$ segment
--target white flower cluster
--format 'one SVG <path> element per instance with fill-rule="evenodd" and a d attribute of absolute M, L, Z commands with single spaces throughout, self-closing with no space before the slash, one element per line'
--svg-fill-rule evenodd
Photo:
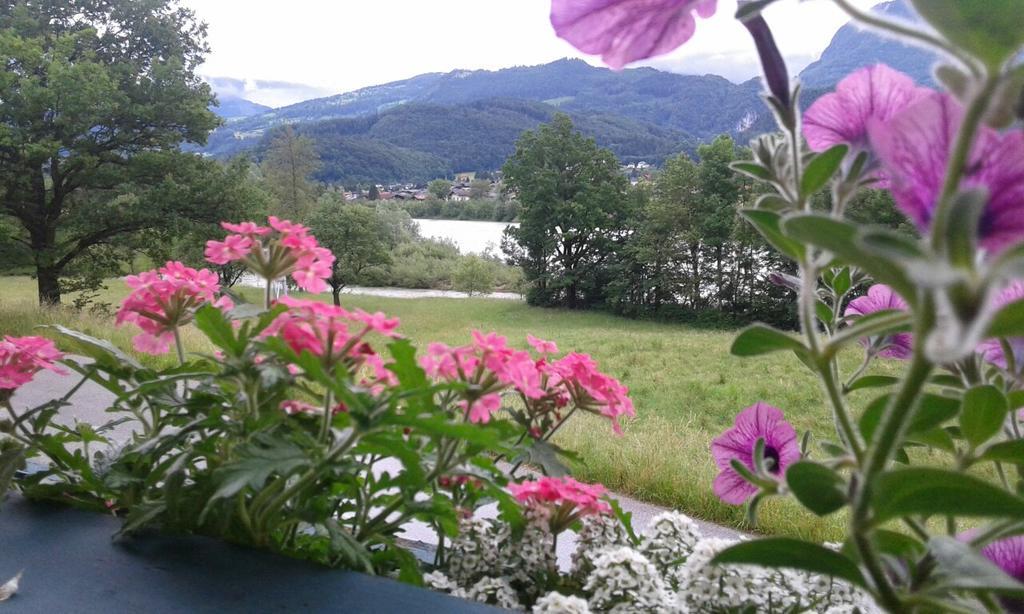
<path fill-rule="evenodd" d="M 591 609 L 602 612 L 624 613 L 637 612 L 661 612 L 669 610 L 674 601 L 674 596 L 667 588 L 663 579 L 655 566 L 639 552 L 627 546 L 604 550 L 594 561 L 594 568 L 582 590 L 591 597 L 589 601 Z"/>
<path fill-rule="evenodd" d="M 567 596 L 557 592 L 551 592 L 546 595 L 538 599 L 532 610 L 533 614 L 591 614 L 591 611 L 586 600 L 575 596 Z"/>
<path fill-rule="evenodd" d="M 667 512 L 654 517 L 644 531 L 640 545 L 640 552 L 649 559 L 663 576 L 675 578 L 673 571 L 677 568 L 681 560 L 688 558 L 701 538 L 700 529 L 693 520 L 676 512 Z M 671 581 L 672 588 L 677 588 L 677 582 Z"/>
<path fill-rule="evenodd" d="M 621 546 L 626 546 L 631 544 L 629 537 L 621 522 L 614 517 L 602 515 L 586 516 L 582 521 L 582 527 L 577 537 L 577 546 L 572 555 L 571 575 L 582 584 L 594 569 L 594 560 L 606 549 Z"/>
<path fill-rule="evenodd" d="M 697 543 L 685 563 L 674 571 L 679 588 L 677 595 L 677 612 L 692 612 L 752 610 L 760 612 L 823 612 L 848 606 L 851 612 L 867 613 L 879 611 L 868 595 L 855 590 L 850 585 L 825 577 L 798 571 L 772 569 L 753 566 L 717 566 L 711 564 L 711 559 L 721 551 L 734 544 L 734 540 L 718 539 L 703 539 Z"/>
<path fill-rule="evenodd" d="M 462 522 L 460 536 L 452 543 L 445 572 L 434 572 L 423 577 L 427 585 L 442 592 L 511 609 L 523 609 L 532 604 L 534 613 L 564 612 L 568 614 L 666 612 L 685 614 L 701 612 L 737 612 L 865 614 L 880 612 L 869 596 L 843 582 L 808 573 L 747 566 L 715 566 L 710 563 L 717 553 L 736 542 L 732 540 L 703 538 L 696 523 L 680 513 L 668 512 L 653 518 L 636 543 L 617 519 L 606 516 L 590 516 L 583 520 L 569 574 L 558 574 L 547 514 L 538 509 L 528 511 L 526 528 L 514 534 L 507 525 L 497 520 L 470 519 Z"/>
<path fill-rule="evenodd" d="M 519 601 L 520 597 L 533 602 L 545 587 L 536 580 L 546 575 L 554 575 L 556 564 L 553 536 L 550 531 L 549 511 L 545 508 L 533 508 L 526 511 L 526 523 L 520 534 L 514 535 L 507 524 L 491 520 L 473 518 L 460 521 L 460 533 L 450 546 L 445 573 L 438 571 L 425 575 L 424 580 L 431 588 L 465 598 L 508 608 L 521 608 Z"/>

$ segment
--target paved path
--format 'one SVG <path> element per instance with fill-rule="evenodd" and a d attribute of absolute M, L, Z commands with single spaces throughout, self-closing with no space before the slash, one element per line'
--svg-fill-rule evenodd
<path fill-rule="evenodd" d="M 57 418 L 61 423 L 71 425 L 77 420 L 100 426 L 110 421 L 112 415 L 105 411 L 116 397 L 94 382 L 87 382 L 69 399 L 70 405 L 62 408 Z M 50 400 L 64 395 L 74 387 L 80 379 L 76 372 L 63 376 L 44 370 L 37 375 L 34 381 L 18 390 L 13 397 L 12 404 L 16 411 L 37 406 Z M 625 496 L 612 493 L 624 510 L 632 513 L 634 526 L 638 531 L 647 525 L 650 519 L 668 508 L 648 504 Z M 414 520 L 404 529 L 402 537 L 408 541 L 429 546 L 436 543 L 436 536 L 428 526 Z M 697 520 L 704 535 L 711 537 L 735 538 L 740 534 L 729 528 Z M 560 565 L 568 567 L 572 551 L 576 548 L 573 536 L 568 539 L 560 539 L 558 545 L 558 556 Z M 116 426 L 111 433 L 111 439 L 123 443 L 132 433 L 132 425 L 127 423 Z M 497 512 L 495 504 L 481 508 L 478 512 L 482 517 L 493 517 Z M 401 465 L 396 461 L 392 466 L 381 463 L 380 471 L 401 471 Z"/>

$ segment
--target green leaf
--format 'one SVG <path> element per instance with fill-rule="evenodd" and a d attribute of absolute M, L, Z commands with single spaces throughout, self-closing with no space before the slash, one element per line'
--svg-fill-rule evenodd
<path fill-rule="evenodd" d="M 748 357 L 761 355 L 778 351 L 790 350 L 800 354 L 807 354 L 807 348 L 795 338 L 780 331 L 762 324 L 754 324 L 741 331 L 732 344 L 731 353 L 736 356 Z"/>
<path fill-rule="evenodd" d="M 1013 440 L 994 444 L 988 447 L 981 456 L 982 460 L 994 462 L 1002 462 L 1020 465 L 1024 465 L 1024 440 Z"/>
<path fill-rule="evenodd" d="M 839 296 L 845 295 L 851 288 L 852 284 L 850 268 L 844 266 L 832 280 L 832 287 L 836 295 Z"/>
<path fill-rule="evenodd" d="M 916 286 L 910 279 L 898 260 L 887 258 L 876 249 L 872 249 L 860 242 L 860 228 L 852 223 L 817 214 L 800 214 L 788 218 L 782 223 L 781 228 L 787 236 L 830 251 L 847 264 L 855 265 L 870 274 L 873 279 L 880 283 L 888 284 L 912 306 L 916 301 Z"/>
<path fill-rule="evenodd" d="M 1024 499 L 971 475 L 933 468 L 921 467 L 911 467 L 891 470 L 883 474 L 875 481 L 873 503 L 876 523 L 880 523 L 895 518 L 911 515 L 944 515 L 974 517 L 1024 518 Z"/>
<path fill-rule="evenodd" d="M 1021 18 L 1024 13 L 1024 3 L 1018 0 L 911 0 L 918 13 L 947 39 L 986 63 L 991 68 L 998 69 L 1024 45 L 1024 30 L 1021 26 Z"/>
<path fill-rule="evenodd" d="M 959 399 L 927 393 L 922 396 L 908 431 L 910 434 L 926 432 L 931 430 L 956 416 L 960 407 Z M 871 440 L 892 395 L 887 394 L 874 399 L 864 412 L 859 421 L 859 427 L 863 436 L 867 442 Z"/>
<path fill-rule="evenodd" d="M 847 390 L 849 392 L 857 390 L 892 386 L 899 382 L 899 378 L 893 376 L 875 375 L 867 375 L 859 378 L 850 384 Z"/>
<path fill-rule="evenodd" d="M 569 471 L 559 457 L 563 450 L 554 444 L 548 441 L 538 439 L 526 450 L 525 455 L 526 462 L 540 467 L 545 476 L 558 477 L 569 475 Z"/>
<path fill-rule="evenodd" d="M 855 563 L 842 554 L 815 544 L 789 538 L 768 538 L 739 543 L 719 553 L 712 562 L 716 564 L 747 564 L 768 567 L 797 569 L 848 581 L 852 584 L 863 587 L 865 583 L 863 576 Z"/>
<path fill-rule="evenodd" d="M 801 260 L 805 252 L 805 247 L 799 242 L 787 236 L 781 229 L 781 223 L 782 219 L 779 213 L 765 209 L 743 209 L 740 214 L 751 223 L 765 239 L 776 249 L 793 260 Z"/>
<path fill-rule="evenodd" d="M 246 487 L 259 489 L 271 475 L 287 476 L 309 465 L 310 460 L 304 449 L 290 442 L 268 436 L 259 437 L 252 443 L 243 444 L 236 451 L 237 457 L 223 465 L 214 472 L 213 477 L 219 486 L 210 499 L 210 504 L 221 498 L 231 497 Z"/>
<path fill-rule="evenodd" d="M 844 346 L 865 338 L 884 336 L 896 333 L 910 331 L 913 323 L 912 315 L 906 312 L 894 310 L 882 310 L 855 319 L 851 325 L 842 329 L 831 339 L 824 354 L 827 358 L 833 356 Z"/>
<path fill-rule="evenodd" d="M 847 145 L 840 144 L 833 147 L 813 157 L 806 167 L 801 182 L 801 195 L 806 198 L 814 195 L 827 185 L 829 181 L 839 168 L 849 149 Z"/>
<path fill-rule="evenodd" d="M 999 433 L 1009 410 L 1007 399 L 1001 390 L 990 384 L 969 389 L 964 395 L 960 420 L 961 434 L 975 449 Z"/>
<path fill-rule="evenodd" d="M 0 504 L 1 506 L 7 492 L 10 488 L 14 475 L 25 467 L 26 449 L 12 440 L 8 440 L 0 439 Z"/>
<path fill-rule="evenodd" d="M 78 331 L 73 330 L 60 325 L 48 325 L 43 327 L 52 329 L 78 343 L 83 351 L 98 362 L 110 364 L 112 358 L 114 363 L 118 363 L 129 366 L 135 369 L 142 369 L 143 365 L 108 341 L 99 339 Z"/>
<path fill-rule="evenodd" d="M 1014 579 L 982 555 L 963 542 L 947 536 L 936 536 L 929 540 L 928 549 L 936 563 L 936 580 L 943 588 L 955 590 L 992 592 L 1007 595 L 1024 596 L 1024 585 Z"/>
<path fill-rule="evenodd" d="M 231 322 L 220 310 L 210 305 L 205 305 L 196 312 L 194 319 L 195 326 L 218 348 L 224 351 L 231 356 L 239 356 L 244 351 L 245 342 L 237 338 Z"/>
<path fill-rule="evenodd" d="M 773 177 L 771 171 L 762 165 L 748 161 L 738 161 L 730 163 L 730 168 L 738 172 L 749 176 L 755 179 L 766 181 L 772 181 Z"/>
<path fill-rule="evenodd" d="M 1007 337 L 1024 336 L 1024 300 L 1019 300 L 1010 303 L 998 310 L 990 323 L 986 336 L 990 338 L 1000 338 Z"/>
<path fill-rule="evenodd" d="M 392 363 L 387 366 L 398 378 L 401 390 L 410 393 L 407 399 L 408 408 L 415 412 L 429 412 L 433 408 L 431 387 L 425 372 L 419 365 L 416 359 L 416 349 L 408 339 L 398 339 L 387 345 L 393 359 Z"/>
<path fill-rule="evenodd" d="M 818 516 L 825 516 L 834 512 L 845 506 L 847 502 L 846 485 L 842 478 L 834 471 L 822 465 L 808 461 L 800 461 L 786 469 L 786 481 L 790 489 L 801 504 Z"/>

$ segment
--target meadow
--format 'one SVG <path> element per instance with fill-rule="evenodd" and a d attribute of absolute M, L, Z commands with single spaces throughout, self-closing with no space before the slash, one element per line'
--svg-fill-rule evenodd
<path fill-rule="evenodd" d="M 758 360 L 732 357 L 728 350 L 735 332 L 697 329 L 683 325 L 636 321 L 599 313 L 533 308 L 521 302 L 485 299 L 402 299 L 347 295 L 342 303 L 347 307 L 380 310 L 402 319 L 401 331 L 423 348 L 429 340 L 459 345 L 468 342 L 471 330 L 496 331 L 509 337 L 510 342 L 525 349 L 527 333 L 557 342 L 561 351 L 589 352 L 604 370 L 627 384 L 637 409 L 637 419 L 625 422 L 623 436 L 614 436 L 606 420 L 586 415 L 572 421 L 558 436 L 560 444 L 580 453 L 585 462 L 574 468 L 574 475 L 581 480 L 601 482 L 611 489 L 648 502 L 670 506 L 699 518 L 748 530 L 742 509 L 721 504 L 710 490 L 715 470 L 709 451 L 710 440 L 732 424 L 735 413 L 761 399 L 782 409 L 799 432 L 809 429 L 818 439 L 833 436 L 830 416 L 812 374 L 793 355 L 779 354 Z M 93 313 L 66 308 L 42 309 L 36 304 L 34 281 L 26 277 L 0 277 L 0 334 L 40 334 L 37 325 L 60 323 L 130 349 L 133 327 L 115 328 L 112 313 Z M 821 519 L 784 500 L 773 500 L 762 506 L 756 531 L 820 540 L 840 540 L 845 520 L 841 514 Z M 127 290 L 120 281 L 110 281 L 98 300 L 116 306 Z M 191 352 L 210 350 L 196 330 L 184 330 L 184 341 Z M 862 357 L 853 349 L 841 357 L 845 371 L 853 370 Z M 870 391 L 854 393 L 853 401 L 858 410 L 872 398 Z M 139 357 L 153 364 L 170 364 L 172 357 Z M 75 350 L 66 340 L 59 340 L 66 351 Z"/>

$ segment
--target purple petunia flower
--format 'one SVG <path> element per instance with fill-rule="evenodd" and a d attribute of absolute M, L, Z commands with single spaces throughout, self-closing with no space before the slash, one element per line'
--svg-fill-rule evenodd
<path fill-rule="evenodd" d="M 1008 363 L 1002 345 L 998 339 L 990 339 L 978 344 L 977 351 L 983 359 L 1004 369 L 1008 368 Z M 1024 282 L 1015 281 L 998 295 L 994 302 L 994 306 L 997 310 L 1015 301 L 1024 300 Z M 1012 337 L 1006 339 L 1013 354 L 1013 360 L 1018 372 L 1024 365 L 1024 337 Z"/>
<path fill-rule="evenodd" d="M 870 287 L 866 295 L 853 300 L 848 305 L 844 313 L 847 318 L 861 317 L 881 311 L 888 310 L 906 311 L 908 307 L 905 301 L 887 285 L 877 284 Z M 883 348 L 877 355 L 884 358 L 907 359 L 913 354 L 913 336 L 909 333 L 896 333 L 879 342 L 874 339 L 862 339 L 861 343 L 866 346 L 870 346 L 876 343 Z"/>
<path fill-rule="evenodd" d="M 944 182 L 946 167 L 964 115 L 963 107 L 948 94 L 934 93 L 911 105 L 886 122 L 873 122 L 869 127 L 870 141 L 891 182 L 891 191 L 899 207 L 924 231 L 929 227 Z M 962 188 L 984 188 L 988 195 L 988 202 L 979 226 L 980 245 L 993 254 L 1024 239 L 1024 130 L 1017 129 L 1002 134 L 982 125 L 976 139 Z"/>
<path fill-rule="evenodd" d="M 822 96 L 806 111 L 803 121 L 803 133 L 812 151 L 824 151 L 838 144 L 846 144 L 855 149 L 866 149 L 869 144 L 869 125 L 875 122 L 886 122 L 913 103 L 929 95 L 933 90 L 917 86 L 912 78 L 883 64 L 880 64 L 855 71 L 839 82 L 835 92 Z"/>
<path fill-rule="evenodd" d="M 741 504 L 758 492 L 758 487 L 748 482 L 731 467 L 731 461 L 735 458 L 753 471 L 753 453 L 758 440 L 763 439 L 765 443 L 765 458 L 768 470 L 774 475 L 782 476 L 789 465 L 799 460 L 801 455 L 795 430 L 783 417 L 781 410 L 759 401 L 736 416 L 734 426 L 715 439 L 711 445 L 711 452 L 720 471 L 713 484 L 714 493 L 724 502 L 735 505 Z"/>
<path fill-rule="evenodd" d="M 1024 536 L 1015 536 L 993 542 L 981 549 L 981 553 L 1006 573 L 1020 582 L 1024 582 Z"/>
<path fill-rule="evenodd" d="M 552 0 L 551 22 L 558 36 L 566 40 L 579 50 L 589 54 L 599 54 L 610 67 L 617 70 L 631 62 L 670 52 L 688 41 L 696 30 L 694 13 L 704 18 L 712 16 L 716 9 L 717 0 Z"/>

